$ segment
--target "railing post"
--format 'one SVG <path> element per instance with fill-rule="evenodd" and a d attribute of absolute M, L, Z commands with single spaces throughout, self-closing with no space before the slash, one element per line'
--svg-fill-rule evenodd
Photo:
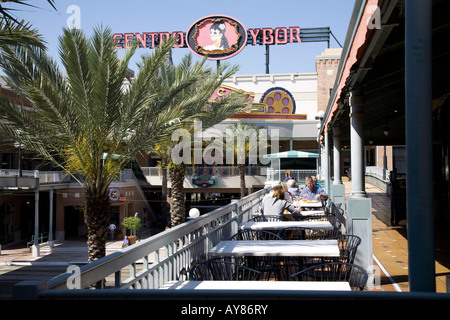
<path fill-rule="evenodd" d="M 236 213 L 233 214 L 235 215 L 232 215 L 233 222 L 231 226 L 231 234 L 234 234 L 238 232 L 238 218 L 240 214 L 239 200 L 231 200 L 231 203 L 233 203 L 236 209 L 231 211 Z"/>
<path fill-rule="evenodd" d="M 361 243 L 358 248 L 355 258 L 355 263 L 369 272 L 369 283 L 372 283 L 373 275 L 372 268 L 370 268 L 373 264 L 372 228 L 371 198 L 351 197 L 347 199 L 347 233 L 351 235 L 355 235 L 361 238 Z"/>

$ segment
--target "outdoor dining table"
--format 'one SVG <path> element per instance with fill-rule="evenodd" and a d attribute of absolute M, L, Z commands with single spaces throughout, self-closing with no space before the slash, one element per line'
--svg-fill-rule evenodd
<path fill-rule="evenodd" d="M 294 204 L 294 206 L 299 205 L 303 208 L 322 208 L 323 206 L 322 202 L 318 200 L 309 200 L 311 201 L 299 200 L 301 201 L 296 201 Z"/>
<path fill-rule="evenodd" d="M 286 228 L 307 228 L 319 230 L 333 230 L 332 224 L 328 221 L 262 221 L 254 222 L 250 221 L 248 222 L 242 223 L 238 226 L 240 230 L 264 230 L 268 231 L 279 230 Z"/>
<path fill-rule="evenodd" d="M 163 285 L 160 289 L 183 290 L 288 290 L 292 291 L 299 290 L 309 290 L 314 291 L 318 290 L 335 291 L 351 291 L 349 283 L 344 281 L 226 281 L 228 280 L 220 281 L 211 280 L 201 281 L 185 280 L 187 281 L 172 281 Z"/>
<path fill-rule="evenodd" d="M 302 210 L 300 213 L 301 216 L 304 217 L 317 216 L 315 217 L 321 216 L 325 216 L 325 211 L 323 210 Z"/>
<path fill-rule="evenodd" d="M 237 241 L 229 240 L 220 242 L 215 246 L 209 250 L 208 254 L 209 258 L 218 257 L 254 256 L 299 257 L 339 257 L 340 253 L 337 240 L 265 240 Z"/>

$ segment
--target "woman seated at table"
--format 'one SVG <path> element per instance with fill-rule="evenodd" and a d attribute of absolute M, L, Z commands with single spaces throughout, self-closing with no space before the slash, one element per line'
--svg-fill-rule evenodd
<path fill-rule="evenodd" d="M 282 189 L 284 193 L 285 198 L 283 199 L 290 204 L 294 203 L 293 202 L 293 198 L 292 194 L 288 191 L 288 187 L 286 183 L 282 182 L 281 183 Z"/>
<path fill-rule="evenodd" d="M 328 196 L 324 189 L 323 189 L 319 186 L 316 185 L 317 181 L 316 177 L 306 176 L 305 181 L 306 187 L 302 189 L 301 194 L 300 192 L 300 197 L 305 200 L 316 200 L 320 199 L 327 200 Z"/>
<path fill-rule="evenodd" d="M 294 179 L 291 179 L 287 181 L 288 190 L 294 199 L 296 199 L 299 197 L 301 190 L 296 184 Z"/>
<path fill-rule="evenodd" d="M 282 188 L 281 184 L 271 186 L 273 192 L 272 197 L 265 197 L 262 202 L 261 207 L 261 213 L 264 215 L 278 215 L 283 216 L 285 209 L 294 215 L 300 215 L 300 212 L 285 200 L 285 193 Z"/>

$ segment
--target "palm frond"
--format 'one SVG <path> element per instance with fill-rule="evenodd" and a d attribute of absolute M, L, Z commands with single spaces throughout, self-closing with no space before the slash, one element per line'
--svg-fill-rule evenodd
<path fill-rule="evenodd" d="M 25 20 L 17 21 L 11 21 L 4 18 L 0 18 L 0 47 L 3 48 L 7 46 L 28 45 L 32 46 L 36 46 L 42 49 L 45 49 L 45 43 L 41 35 L 37 30 L 32 28 L 31 24 L 24 21 Z"/>

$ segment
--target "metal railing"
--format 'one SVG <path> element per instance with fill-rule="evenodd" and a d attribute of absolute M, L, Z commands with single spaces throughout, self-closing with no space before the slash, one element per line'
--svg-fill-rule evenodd
<path fill-rule="evenodd" d="M 285 181 L 288 175 L 292 178 L 298 183 L 296 184 L 300 184 L 304 183 L 306 177 L 309 176 L 317 176 L 317 170 L 299 170 L 295 169 L 287 170 L 281 170 L 270 168 L 267 170 L 267 174 L 266 179 L 269 181 Z"/>
<path fill-rule="evenodd" d="M 206 300 L 210 299 L 225 300 L 233 299 L 270 300 L 310 299 L 363 300 L 411 300 L 450 300 L 450 295 L 427 292 L 370 292 L 352 291 L 348 292 L 318 291 L 264 290 L 158 290 L 166 283 L 170 281 L 185 280 L 191 266 L 198 261 L 205 259 L 209 250 L 221 240 L 227 239 L 237 231 L 239 223 L 246 221 L 257 212 L 261 201 L 269 189 L 263 189 L 226 206 L 167 230 L 80 268 L 79 274 L 75 275 L 66 273 L 47 282 L 38 281 L 25 281 L 16 285 L 13 291 L 13 299 L 69 300 L 98 299 L 124 300 L 137 299 L 173 299 L 192 300 L 197 299 Z M 110 288 L 100 285 L 97 290 L 84 289 L 95 283 L 104 284 L 104 279 L 112 276 L 115 284 Z M 68 286 L 75 277 L 79 280 L 79 289 Z M 122 279 L 125 268 L 129 268 L 129 276 L 124 280 Z M 140 270 L 136 269 L 139 262 L 142 266 Z"/>
<path fill-rule="evenodd" d="M 237 166 L 197 166 L 195 167 L 186 167 L 186 176 L 235 176 L 239 176 L 239 170 Z M 253 176 L 258 175 L 265 176 L 268 168 L 263 166 L 246 166 L 245 170 L 245 174 Z M 162 176 L 162 169 L 159 167 L 141 167 L 142 170 L 145 176 Z"/>
<path fill-rule="evenodd" d="M 113 289 L 157 289 L 169 281 L 185 279 L 192 265 L 207 258 L 208 251 L 220 241 L 229 238 L 238 231 L 238 226 L 241 222 L 249 220 L 252 215 L 256 213 L 259 208 L 259 204 L 269 189 L 263 189 L 257 192 L 197 218 L 143 240 L 131 246 L 106 256 L 96 261 L 81 267 L 77 276 L 78 289 L 86 289 L 96 283 L 98 289 L 108 288 L 103 279 L 114 278 L 114 284 L 109 286 L 109 290 L 99 290 L 106 293 Z M 40 283 L 38 287 L 46 289 L 38 293 L 44 295 L 52 291 L 56 290 L 64 296 L 71 287 L 70 283 L 74 275 L 67 273 L 53 279 L 44 284 Z M 36 292 L 37 287 L 33 284 L 27 283 L 34 289 L 26 288 L 25 293 Z M 24 288 L 24 284 L 19 284 L 19 288 Z"/>
<path fill-rule="evenodd" d="M 366 175 L 372 175 L 384 180 L 389 181 L 390 179 L 390 171 L 386 169 L 380 168 L 382 167 L 372 166 L 366 166 Z"/>
<path fill-rule="evenodd" d="M 39 185 L 50 184 L 69 183 L 74 181 L 66 172 L 62 171 L 50 171 L 28 170 L 8 169 L 0 169 L 0 177 L 4 179 L 4 186 L 16 186 L 17 184 L 14 179 L 21 177 L 22 179 L 29 178 L 39 179 Z M 123 169 L 120 173 L 118 178 L 113 181 L 121 182 L 134 179 L 134 174 L 132 169 Z"/>

